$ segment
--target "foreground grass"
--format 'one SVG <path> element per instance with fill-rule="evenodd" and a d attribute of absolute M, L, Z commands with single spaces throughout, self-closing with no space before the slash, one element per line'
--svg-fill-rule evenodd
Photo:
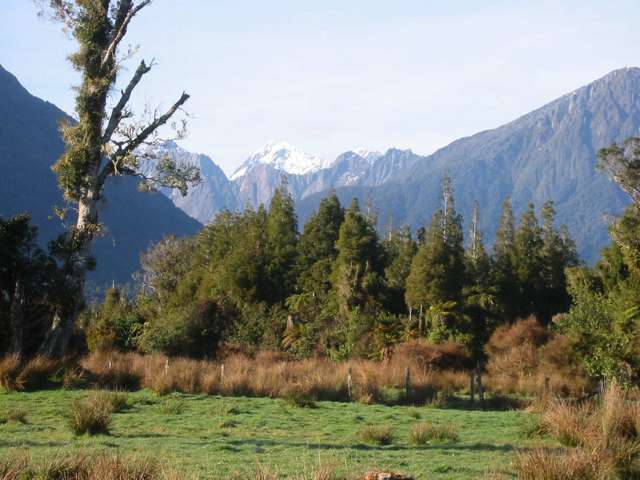
<path fill-rule="evenodd" d="M 286 476 L 314 469 L 318 464 L 331 465 L 338 474 L 351 475 L 375 469 L 388 469 L 426 479 L 472 479 L 481 477 L 488 471 L 508 473 L 515 449 L 550 444 L 550 440 L 528 439 L 522 435 L 523 426 L 530 422 L 532 415 L 525 412 L 490 412 L 324 402 L 317 402 L 314 408 L 298 408 L 280 400 L 175 394 L 163 397 L 144 391 L 128 394 L 130 407 L 114 414 L 109 435 L 76 436 L 69 430 L 65 416 L 74 400 L 87 396 L 89 392 L 57 390 L 31 393 L 0 393 L 0 414 L 18 408 L 25 413 L 26 423 L 8 422 L 0 425 L 0 456 L 26 450 L 35 460 L 54 455 L 99 451 L 129 455 L 153 456 L 171 465 L 179 471 L 202 478 L 248 477 L 260 465 Z M 450 426 L 457 431 L 459 438 L 457 442 L 431 441 L 417 447 L 411 443 L 411 429 L 419 422 Z M 364 441 L 360 432 L 369 425 L 391 426 L 394 438 L 388 446 Z M 166 408 L 170 402 L 181 408 Z"/>

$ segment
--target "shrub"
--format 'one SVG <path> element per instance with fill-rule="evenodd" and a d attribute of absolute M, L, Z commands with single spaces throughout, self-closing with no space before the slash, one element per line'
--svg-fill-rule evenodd
<path fill-rule="evenodd" d="M 96 392 L 86 398 L 74 400 L 71 405 L 68 417 L 68 424 L 73 433 L 77 435 L 87 434 L 91 435 L 100 434 L 108 434 L 110 425 L 112 418 L 113 406 L 110 400 L 106 395 Z"/>
<path fill-rule="evenodd" d="M 503 353 L 515 347 L 527 344 L 538 347 L 546 343 L 549 337 L 549 333 L 537 320 L 533 315 L 526 319 L 518 321 L 510 325 L 504 325 L 497 328 L 490 338 L 485 347 L 486 352 L 491 356 L 499 353 Z"/>
<path fill-rule="evenodd" d="M 423 445 L 430 441 L 443 442 L 457 442 L 459 438 L 457 431 L 452 425 L 439 425 L 422 422 L 414 425 L 410 433 L 411 441 L 414 445 Z"/>
<path fill-rule="evenodd" d="M 393 361 L 399 363 L 403 363 L 406 365 L 414 365 L 421 369 L 436 370 L 464 370 L 472 367 L 472 363 L 470 354 L 464 345 L 453 342 L 446 342 L 438 344 L 419 339 L 406 342 L 395 347 L 393 351 Z"/>
<path fill-rule="evenodd" d="M 393 430 L 391 426 L 376 426 L 370 425 L 365 427 L 358 432 L 358 435 L 363 441 L 380 445 L 388 445 L 392 443 L 394 438 Z"/>

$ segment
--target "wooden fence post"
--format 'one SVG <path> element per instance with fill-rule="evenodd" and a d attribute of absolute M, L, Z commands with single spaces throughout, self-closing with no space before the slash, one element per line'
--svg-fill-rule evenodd
<path fill-rule="evenodd" d="M 223 383 L 225 375 L 225 367 L 224 363 L 222 363 L 220 369 L 220 383 Z"/>
<path fill-rule="evenodd" d="M 405 397 L 408 401 L 411 397 L 411 386 L 410 371 L 409 367 L 406 367 L 405 374 Z"/>
<path fill-rule="evenodd" d="M 476 380 L 474 371 L 470 371 L 470 382 L 469 386 L 470 394 L 470 399 L 472 405 L 475 401 L 475 384 Z"/>
<path fill-rule="evenodd" d="M 348 397 L 350 401 L 352 398 L 352 370 L 351 366 L 348 367 L 347 381 Z"/>
<path fill-rule="evenodd" d="M 544 381 L 544 383 L 543 398 L 545 402 L 550 394 L 550 378 L 547 376 L 545 376 Z"/>
<path fill-rule="evenodd" d="M 476 372 L 477 384 L 478 394 L 480 402 L 482 408 L 484 408 L 484 389 L 482 381 L 482 376 L 479 364 L 477 365 Z"/>

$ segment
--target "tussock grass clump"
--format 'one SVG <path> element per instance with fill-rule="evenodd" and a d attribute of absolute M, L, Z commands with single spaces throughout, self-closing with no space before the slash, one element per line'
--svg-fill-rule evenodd
<path fill-rule="evenodd" d="M 10 409 L 4 414 L 0 415 L 0 423 L 3 423 L 2 420 L 5 420 L 5 422 L 10 422 L 26 424 L 27 422 L 27 413 L 25 409 L 21 407 L 17 406 Z"/>
<path fill-rule="evenodd" d="M 128 409 L 130 407 L 129 402 L 129 398 L 127 393 L 122 391 L 105 391 L 101 393 L 106 396 L 108 402 L 111 404 L 112 412 L 115 413 L 121 412 Z"/>
<path fill-rule="evenodd" d="M 71 405 L 68 415 L 68 424 L 73 433 L 77 435 L 90 434 L 88 435 L 103 434 L 108 434 L 113 412 L 113 404 L 109 395 L 104 394 L 104 392 L 94 392 L 88 397 L 74 400 Z"/>
<path fill-rule="evenodd" d="M 563 444 L 571 448 L 567 450 L 554 451 L 546 449 L 540 449 L 518 455 L 513 466 L 521 479 L 574 479 L 597 480 L 613 478 L 640 478 L 640 441 L 638 428 L 640 408 L 636 400 L 616 384 L 612 384 L 607 390 L 601 403 L 594 401 L 578 405 L 574 405 L 561 401 L 551 402 L 541 417 L 543 428 Z"/>
<path fill-rule="evenodd" d="M 10 391 L 20 390 L 21 388 L 17 381 L 20 370 L 20 364 L 21 366 L 20 358 L 16 355 L 8 355 L 1 359 L 0 360 L 0 387 L 5 390 Z"/>
<path fill-rule="evenodd" d="M 59 361 L 43 356 L 39 355 L 28 361 L 22 368 L 17 378 L 17 383 L 25 390 L 37 390 L 51 387 L 52 383 L 51 377 L 60 369 L 61 365 Z"/>
<path fill-rule="evenodd" d="M 560 452 L 556 450 L 545 448 L 539 448 L 526 453 L 521 453 L 517 455 L 513 464 L 513 468 L 519 480 L 601 480 L 617 478 L 614 466 L 604 458 L 600 458 L 581 449 L 576 449 L 569 452 Z"/>
<path fill-rule="evenodd" d="M 310 468 L 304 468 L 302 472 L 291 478 L 298 480 L 335 480 L 343 478 L 342 476 L 338 476 L 337 477 L 334 466 L 319 464 Z M 289 478 L 289 476 L 281 475 L 278 472 L 272 468 L 258 463 L 255 469 L 253 480 L 278 480 L 284 478 Z"/>
<path fill-rule="evenodd" d="M 391 426 L 380 426 L 368 425 L 361 429 L 358 433 L 359 438 L 368 443 L 371 443 L 379 445 L 389 445 L 393 442 L 394 436 L 393 430 Z"/>
<path fill-rule="evenodd" d="M 159 405 L 159 409 L 163 414 L 170 415 L 179 415 L 183 413 L 185 408 L 185 402 L 181 398 L 177 397 L 170 397 L 162 401 Z"/>
<path fill-rule="evenodd" d="M 301 408 L 316 408 L 317 406 L 314 400 L 308 393 L 301 389 L 294 386 L 294 387 L 288 389 L 283 392 L 283 397 L 286 403 L 291 406 Z"/>
<path fill-rule="evenodd" d="M 584 444 L 587 436 L 593 433 L 593 418 L 595 411 L 595 404 L 589 402 L 581 405 L 574 405 L 562 400 L 558 400 L 550 405 L 543 413 L 541 421 L 542 428 L 549 432 L 551 436 L 555 437 L 562 445 L 573 447 Z"/>
<path fill-rule="evenodd" d="M 410 434 L 411 442 L 415 445 L 424 445 L 430 441 L 439 442 L 447 442 L 451 443 L 459 441 L 459 436 L 456 429 L 451 425 L 441 425 L 422 422 L 414 425 Z"/>
<path fill-rule="evenodd" d="M 533 416 L 528 418 L 520 427 L 520 435 L 524 438 L 529 439 L 542 437 L 547 434 L 547 430 L 543 424 L 541 418 L 538 416 Z"/>
<path fill-rule="evenodd" d="M 239 424 L 235 421 L 230 419 L 225 419 L 227 420 L 223 420 L 219 425 L 219 428 L 227 429 L 228 428 L 234 428 Z"/>
<path fill-rule="evenodd" d="M 176 480 L 180 478 L 174 472 L 164 469 L 155 461 L 143 458 L 128 458 L 120 456 L 98 455 L 87 455 L 82 454 L 73 456 L 62 456 L 52 457 L 36 463 L 27 455 L 14 455 L 0 459 L 0 479 L 5 480 Z"/>

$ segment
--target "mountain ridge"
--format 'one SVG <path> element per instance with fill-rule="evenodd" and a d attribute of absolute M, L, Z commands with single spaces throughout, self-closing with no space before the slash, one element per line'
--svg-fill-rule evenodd
<path fill-rule="evenodd" d="M 64 200 L 51 167 L 65 149 L 58 130 L 58 121 L 62 118 L 72 118 L 56 106 L 33 95 L 22 86 L 17 78 L 0 65 L 0 163 L 3 173 L 0 177 L 0 215 L 7 216 L 28 211 L 39 231 L 39 242 L 43 245 L 65 230 L 59 221 L 51 220 L 54 205 L 65 206 Z M 201 224 L 184 213 L 163 195 L 142 193 L 137 190 L 138 181 L 130 177 L 116 177 L 107 182 L 104 199 L 100 204 L 100 218 L 106 228 L 106 234 L 95 241 L 93 252 L 98 262 L 98 269 L 89 276 L 90 281 L 102 286 L 113 282 L 128 282 L 139 263 L 139 253 L 166 234 L 193 235 L 200 229 Z"/>

